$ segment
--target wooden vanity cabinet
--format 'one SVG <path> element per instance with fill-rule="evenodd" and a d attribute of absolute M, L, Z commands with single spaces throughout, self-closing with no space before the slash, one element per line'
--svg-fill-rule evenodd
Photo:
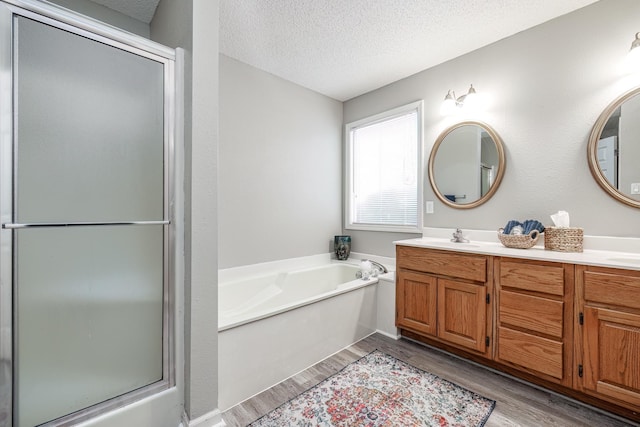
<path fill-rule="evenodd" d="M 491 282 L 490 257 L 479 255 L 471 255 L 413 247 L 397 246 L 396 327 L 475 353 L 485 357 L 491 357 L 491 314 L 489 300 Z"/>
<path fill-rule="evenodd" d="M 577 387 L 586 393 L 640 412 L 640 271 L 634 271 L 586 266 L 576 266 L 576 310 L 578 314 L 576 321 L 577 338 L 576 342 L 577 380 Z"/>
<path fill-rule="evenodd" d="M 396 295 L 396 324 L 404 336 L 436 346 L 464 357 L 640 422 L 640 271 L 600 267 L 490 255 L 483 255 L 398 245 L 396 249 L 397 278 Z"/>
<path fill-rule="evenodd" d="M 496 258 L 494 262 L 496 287 L 496 361 L 550 382 L 560 384 L 568 387 L 572 387 L 573 359 L 573 327 L 574 265 L 507 258 Z"/>

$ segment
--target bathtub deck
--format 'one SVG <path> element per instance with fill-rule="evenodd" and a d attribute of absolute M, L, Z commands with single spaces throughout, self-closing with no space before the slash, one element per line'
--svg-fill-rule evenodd
<path fill-rule="evenodd" d="M 374 334 L 287 380 L 246 401 L 227 410 L 221 415 L 228 426 L 244 426 L 339 371 L 347 365 L 377 348 L 397 358 L 487 397 L 496 400 L 497 404 L 485 426 L 489 427 L 508 426 L 524 426 L 569 427 L 596 426 L 619 427 L 634 425 L 608 416 L 582 405 L 527 385 L 442 353 L 405 340 L 396 341 L 379 334 Z"/>

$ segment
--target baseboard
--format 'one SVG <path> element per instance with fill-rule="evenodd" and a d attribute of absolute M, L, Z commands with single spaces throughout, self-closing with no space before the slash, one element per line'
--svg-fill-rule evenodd
<path fill-rule="evenodd" d="M 183 414 L 183 421 L 182 425 L 185 427 L 225 427 L 226 425 L 222 418 L 221 413 L 218 409 L 217 409 L 190 421 L 186 413 Z"/>
<path fill-rule="evenodd" d="M 379 329 L 378 328 L 375 332 L 395 340 L 399 340 L 401 337 L 401 335 L 399 334 L 394 335 L 394 334 L 389 333 Z"/>

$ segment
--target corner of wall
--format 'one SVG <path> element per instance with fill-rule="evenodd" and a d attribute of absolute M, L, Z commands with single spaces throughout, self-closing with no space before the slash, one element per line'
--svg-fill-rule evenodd
<path fill-rule="evenodd" d="M 225 427 L 226 424 L 222 418 L 221 413 L 218 409 L 210 412 L 193 420 L 189 420 L 186 413 L 183 414 L 183 421 L 179 427 Z"/>

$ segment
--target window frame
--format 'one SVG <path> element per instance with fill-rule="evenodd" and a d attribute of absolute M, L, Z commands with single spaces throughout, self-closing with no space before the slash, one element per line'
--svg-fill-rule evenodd
<path fill-rule="evenodd" d="M 345 149 L 344 172 L 344 228 L 350 230 L 408 233 L 421 233 L 423 224 L 423 190 L 424 186 L 423 129 L 423 99 L 345 124 L 344 143 Z M 353 193 L 354 182 L 353 165 L 354 155 L 352 134 L 354 130 L 394 119 L 412 112 L 416 112 L 417 122 L 417 139 L 416 143 L 417 169 L 416 173 L 417 181 L 417 212 L 416 225 L 365 224 L 354 222 L 353 213 Z"/>

